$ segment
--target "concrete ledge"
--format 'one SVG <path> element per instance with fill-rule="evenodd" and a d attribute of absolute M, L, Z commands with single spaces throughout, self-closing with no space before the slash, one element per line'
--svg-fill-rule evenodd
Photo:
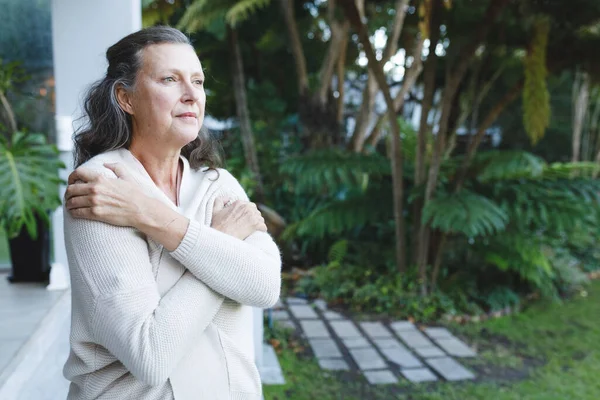
<path fill-rule="evenodd" d="M 0 375 L 0 399 L 5 400 L 12 400 L 17 399 L 23 387 L 29 383 L 29 379 L 35 373 L 36 369 L 42 361 L 45 355 L 56 340 L 61 331 L 62 326 L 69 323 L 71 298 L 70 291 L 65 291 L 59 298 L 40 323 L 37 329 L 18 351 L 11 361 L 3 370 Z"/>
<path fill-rule="evenodd" d="M 259 371 L 263 385 L 280 385 L 285 384 L 285 380 L 275 351 L 271 345 L 267 344 L 263 344 L 263 351 L 262 366 L 259 367 Z"/>

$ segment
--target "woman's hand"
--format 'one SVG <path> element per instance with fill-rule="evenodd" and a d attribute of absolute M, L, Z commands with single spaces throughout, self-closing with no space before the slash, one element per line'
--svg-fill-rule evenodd
<path fill-rule="evenodd" d="M 225 198 L 217 198 L 214 203 L 211 227 L 222 232 L 243 240 L 256 231 L 260 231 L 267 232 L 267 228 L 264 219 L 254 203 L 240 200 L 234 202 L 230 204 L 229 200 Z"/>
<path fill-rule="evenodd" d="M 79 168 L 70 174 L 68 181 L 68 185 L 65 195 L 66 207 L 73 217 L 95 220 L 120 226 L 138 227 L 144 218 L 145 205 L 151 198 L 145 195 L 134 180 L 120 164 L 105 164 L 105 166 L 116 174 L 118 179 L 107 178 L 99 173 L 85 168 Z"/>

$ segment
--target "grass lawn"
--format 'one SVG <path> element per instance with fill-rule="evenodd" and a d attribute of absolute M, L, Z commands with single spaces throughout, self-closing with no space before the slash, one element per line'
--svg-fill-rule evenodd
<path fill-rule="evenodd" d="M 324 373 L 312 359 L 297 355 L 288 349 L 279 354 L 287 384 L 280 386 L 266 386 L 265 399 L 321 400 L 340 399 L 372 400 L 387 399 L 423 400 L 467 400 L 474 399 L 497 400 L 517 399 L 522 400 L 600 400 L 600 281 L 595 281 L 588 288 L 587 293 L 560 304 L 538 303 L 521 314 L 468 326 L 452 326 L 451 330 L 471 343 L 477 348 L 479 355 L 475 360 L 459 360 L 477 373 L 477 380 L 469 383 L 455 383 L 411 384 L 403 379 L 398 385 L 370 387 L 362 376 L 351 373 Z"/>

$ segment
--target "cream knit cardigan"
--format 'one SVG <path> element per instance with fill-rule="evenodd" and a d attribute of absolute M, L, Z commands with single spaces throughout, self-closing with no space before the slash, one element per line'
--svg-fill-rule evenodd
<path fill-rule="evenodd" d="M 123 163 L 146 193 L 161 200 L 191 220 L 180 246 L 170 254 L 159 244 L 133 228 L 74 218 L 65 210 L 65 238 L 72 284 L 71 351 L 62 373 L 71 382 L 68 399 L 197 400 L 217 400 L 260 399 L 262 394 L 260 378 L 254 362 L 252 317 L 251 306 L 266 308 L 275 304 L 279 296 L 281 260 L 278 248 L 268 233 L 256 232 L 243 241 L 210 227 L 214 199 L 219 196 L 248 200 L 244 190 L 233 176 L 222 168 L 217 171 L 192 170 L 183 156 L 184 169 L 180 186 L 180 208 L 176 207 L 155 185 L 140 162 L 125 148 L 97 155 L 84 165 L 111 177 L 116 176 L 102 165 L 106 162 Z"/>

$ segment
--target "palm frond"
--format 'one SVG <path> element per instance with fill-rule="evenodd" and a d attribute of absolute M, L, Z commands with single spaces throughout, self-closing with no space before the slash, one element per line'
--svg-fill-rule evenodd
<path fill-rule="evenodd" d="M 600 170 L 600 165 L 593 162 L 570 162 L 568 163 L 554 163 L 548 166 L 544 170 L 543 175 L 545 179 L 561 179 L 584 178 L 593 178 L 596 173 Z"/>
<path fill-rule="evenodd" d="M 241 0 L 236 2 L 227 12 L 225 16 L 227 23 L 234 27 L 240 22 L 247 20 L 250 16 L 258 10 L 267 6 L 271 3 L 271 0 Z"/>
<path fill-rule="evenodd" d="M 228 1 L 220 2 L 205 0 L 195 0 L 186 10 L 177 25 L 178 29 L 188 32 L 195 32 L 205 29 L 217 20 L 222 20 L 224 19 L 228 9 Z"/>
<path fill-rule="evenodd" d="M 501 207 L 491 200 L 483 196 L 467 190 L 463 190 L 458 193 L 452 194 L 439 194 L 424 207 L 422 219 L 424 223 L 430 222 L 431 226 L 438 229 L 443 232 L 452 233 L 461 233 L 469 237 L 493 234 L 504 230 L 508 222 L 508 215 Z"/>
<path fill-rule="evenodd" d="M 494 236 L 487 245 L 482 249 L 485 261 L 504 271 L 511 271 L 515 272 L 525 281 L 529 283 L 546 295 L 551 297 L 556 295 L 556 289 L 553 283 L 555 273 L 548 256 L 544 250 L 543 245 L 539 237 L 528 235 L 522 235 L 512 233 Z"/>
<path fill-rule="evenodd" d="M 391 188 L 369 189 L 366 193 L 353 193 L 343 200 L 334 201 L 314 211 L 307 217 L 289 226 L 282 235 L 283 240 L 289 240 L 294 237 L 301 237 L 317 239 L 321 239 L 328 235 L 336 235 L 363 227 L 369 224 L 374 224 L 387 221 L 393 217 Z"/>
<path fill-rule="evenodd" d="M 477 176 L 478 181 L 483 182 L 524 178 L 532 178 L 539 177 L 543 174 L 546 164 L 543 159 L 530 153 L 521 151 L 502 151 L 500 152 L 489 152 L 483 153 L 474 161 L 474 166 L 479 169 Z"/>
<path fill-rule="evenodd" d="M 494 198 L 500 203 L 502 208 L 510 215 L 511 222 L 522 230 L 532 230 L 541 229 L 548 231 L 563 232 L 572 228 L 584 221 L 587 214 L 598 208 L 599 203 L 600 181 L 588 179 L 555 179 L 551 180 L 525 180 L 508 182 L 499 182 L 494 185 Z"/>
<path fill-rule="evenodd" d="M 331 247 L 328 254 L 328 258 L 329 262 L 336 262 L 341 263 L 346 256 L 348 251 L 348 246 L 349 242 L 345 238 L 334 243 Z"/>
<path fill-rule="evenodd" d="M 329 151 L 318 151 L 305 155 L 292 158 L 286 161 L 280 169 L 281 173 L 293 176 L 295 189 L 299 192 L 320 193 L 324 191 L 335 193 L 341 190 L 351 188 L 359 188 L 364 189 L 368 184 L 370 179 L 379 176 L 389 176 L 391 172 L 388 160 L 382 156 L 376 153 L 368 155 L 328 150 Z"/>

